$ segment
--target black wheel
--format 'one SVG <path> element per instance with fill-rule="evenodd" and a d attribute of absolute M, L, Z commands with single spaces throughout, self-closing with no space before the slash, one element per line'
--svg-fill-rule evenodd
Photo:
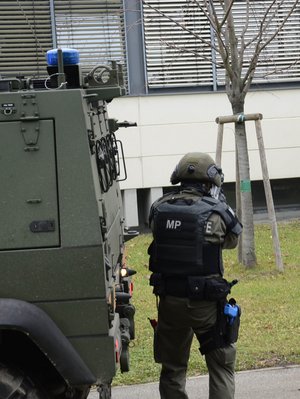
<path fill-rule="evenodd" d="M 0 398 L 27 399 L 49 399 L 49 397 L 36 386 L 30 378 L 18 370 L 0 363 Z"/>
<path fill-rule="evenodd" d="M 90 388 L 89 387 L 81 391 L 77 390 L 76 391 L 74 394 L 73 399 L 87 399 L 88 396 L 90 391 Z"/>
<path fill-rule="evenodd" d="M 108 384 L 103 384 L 98 387 L 99 397 L 99 399 L 111 399 L 111 383 L 106 383 Z"/>

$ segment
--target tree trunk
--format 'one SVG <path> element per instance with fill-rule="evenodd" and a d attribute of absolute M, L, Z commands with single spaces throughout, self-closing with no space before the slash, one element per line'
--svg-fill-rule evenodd
<path fill-rule="evenodd" d="M 238 156 L 237 145 L 235 145 L 236 149 L 236 181 L 235 185 L 236 205 L 236 214 L 239 220 L 242 221 L 241 202 L 240 182 L 240 177 L 238 160 Z M 239 263 L 243 263 L 242 250 L 242 239 L 240 239 L 238 243 L 238 259 Z"/>
<path fill-rule="evenodd" d="M 242 247 L 242 263 L 247 267 L 252 267 L 256 265 L 256 260 L 254 236 L 254 229 L 253 206 L 251 188 L 250 171 L 245 123 L 241 117 L 241 122 L 235 123 L 235 136 L 237 153 L 240 185 L 241 186 L 236 188 L 240 190 L 241 200 L 241 221 L 243 225 L 242 242 L 241 249 Z M 242 101 L 232 105 L 233 113 L 243 115 L 244 111 L 244 103 Z"/>

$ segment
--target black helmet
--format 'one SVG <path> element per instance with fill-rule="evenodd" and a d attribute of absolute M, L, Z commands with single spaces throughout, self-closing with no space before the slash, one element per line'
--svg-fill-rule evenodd
<path fill-rule="evenodd" d="M 217 167 L 212 157 L 206 153 L 196 152 L 191 153 L 187 153 L 179 162 L 172 174 L 170 180 L 172 184 L 176 184 L 180 182 L 209 182 L 219 187 L 221 186 L 222 182 L 222 172 L 221 168 Z"/>

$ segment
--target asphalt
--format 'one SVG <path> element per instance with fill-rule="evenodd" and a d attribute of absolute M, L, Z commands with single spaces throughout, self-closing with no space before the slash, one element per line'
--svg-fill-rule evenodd
<path fill-rule="evenodd" d="M 290 366 L 286 367 L 271 368 L 247 371 L 236 373 L 236 390 L 235 399 L 300 399 L 300 366 Z M 158 382 L 145 384 L 114 387 L 112 390 L 112 399 L 159 399 Z M 208 375 L 200 376 L 187 379 L 187 392 L 190 399 L 208 399 Z M 98 393 L 93 389 L 87 399 L 98 399 Z"/>

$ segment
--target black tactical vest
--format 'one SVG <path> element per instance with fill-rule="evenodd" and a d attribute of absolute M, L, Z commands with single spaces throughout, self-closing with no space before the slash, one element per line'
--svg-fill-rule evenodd
<path fill-rule="evenodd" d="M 153 272 L 162 273 L 166 275 L 188 276 L 193 275 L 223 274 L 221 254 L 221 245 L 215 245 L 205 242 L 204 234 L 206 223 L 210 215 L 214 212 L 219 213 L 223 218 L 227 227 L 229 226 L 232 220 L 228 213 L 228 206 L 213 198 L 208 197 L 192 196 L 185 198 L 182 196 L 173 196 L 168 195 L 164 199 L 157 202 L 152 209 L 152 217 L 154 226 L 153 231 L 153 241 L 148 250 L 150 256 L 149 269 Z"/>

